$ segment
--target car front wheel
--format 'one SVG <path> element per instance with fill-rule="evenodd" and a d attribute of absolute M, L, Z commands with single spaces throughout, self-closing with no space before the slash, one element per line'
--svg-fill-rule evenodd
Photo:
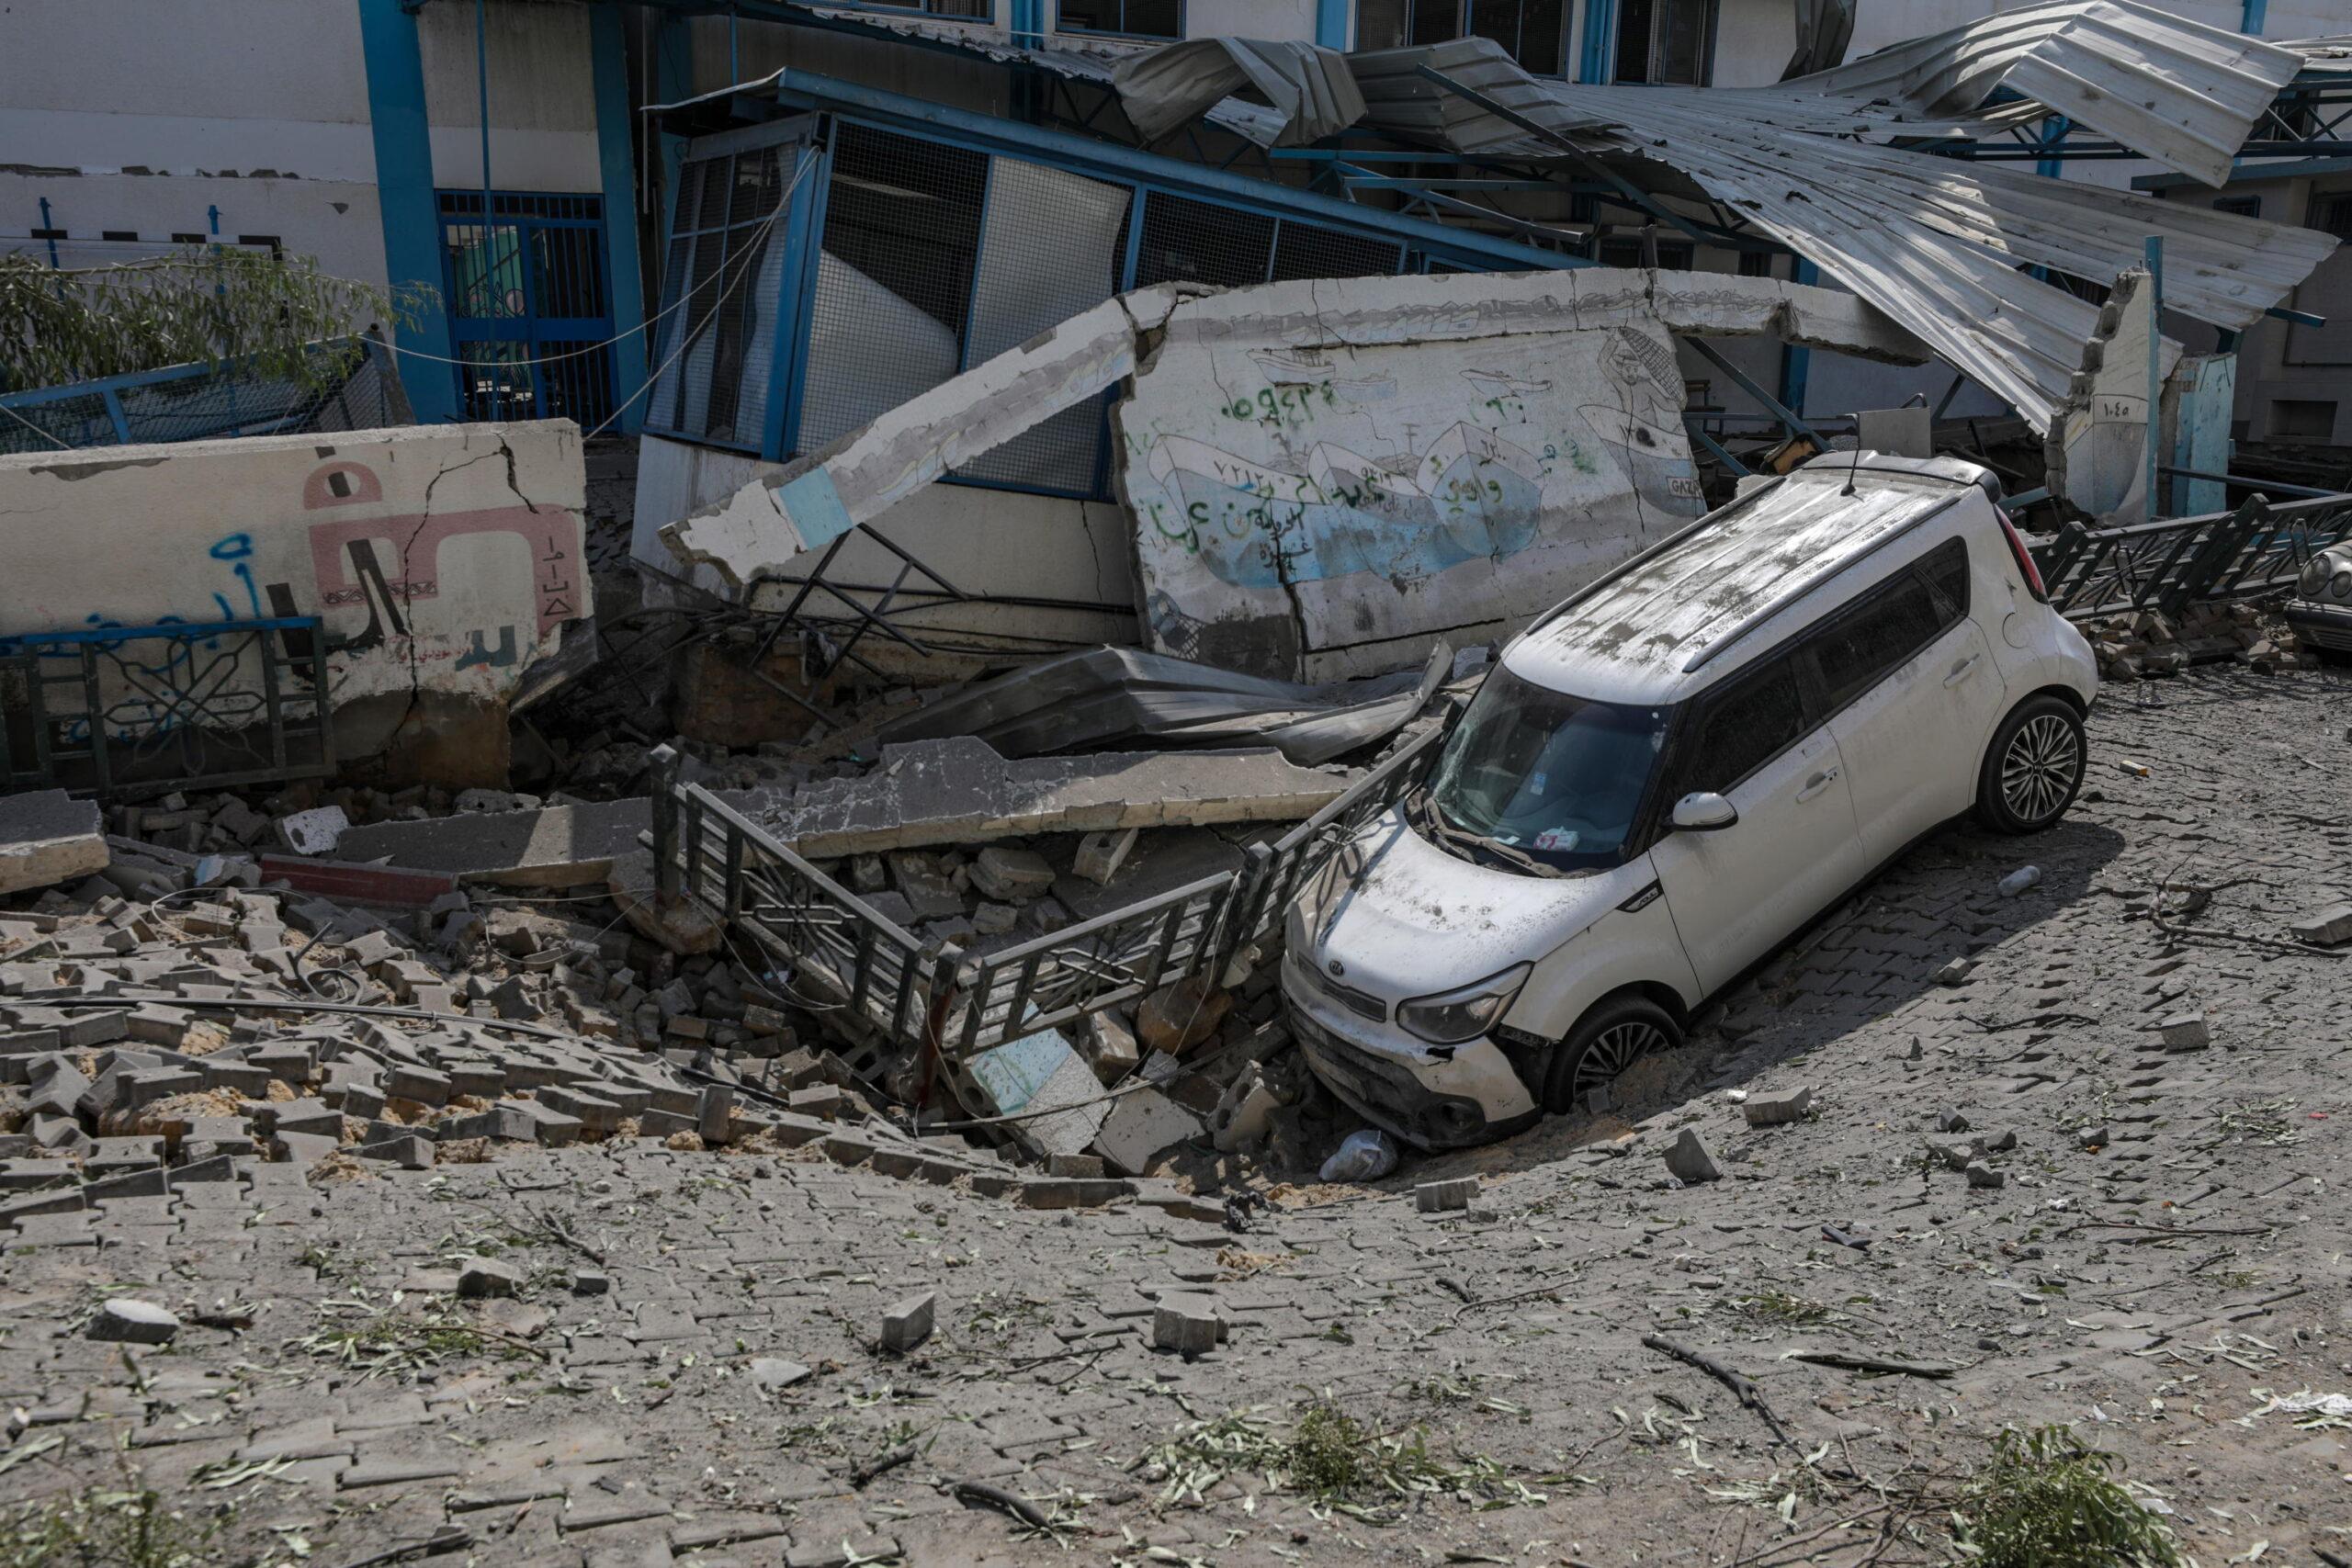
<path fill-rule="evenodd" d="M 1552 1052 L 1544 1075 L 1541 1098 L 1545 1110 L 1555 1114 L 1573 1111 L 1591 1090 L 1611 1084 L 1626 1068 L 1644 1056 L 1677 1047 L 1683 1042 L 1682 1031 L 1668 1011 L 1637 996 L 1623 996 L 1596 1004 Z"/>
<path fill-rule="evenodd" d="M 2071 805 L 2082 785 L 2086 767 L 2086 740 L 2081 717 L 2064 699 L 2046 694 L 2028 699 L 2010 713 L 1996 731 L 1981 768 L 1975 811 L 1983 824 L 2000 833 L 2018 835 L 2039 832 L 2055 825 Z"/>

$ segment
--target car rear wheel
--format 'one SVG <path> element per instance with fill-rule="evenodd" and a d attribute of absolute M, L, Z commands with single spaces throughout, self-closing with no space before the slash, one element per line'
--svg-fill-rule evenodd
<path fill-rule="evenodd" d="M 1545 1070 L 1541 1099 L 1546 1111 L 1560 1114 L 1575 1109 L 1591 1090 L 1608 1085 L 1641 1057 L 1679 1046 L 1683 1038 L 1681 1028 L 1665 1010 L 1637 996 L 1623 996 L 1597 1004 L 1552 1051 Z"/>
<path fill-rule="evenodd" d="M 2039 832 L 2054 825 L 2072 804 L 2082 784 L 2086 768 L 2086 742 L 2082 720 L 2072 705 L 2060 697 L 2044 694 L 2027 700 L 2011 712 L 1997 729 L 1981 768 L 1975 811 L 1983 823 L 1996 831 L 2015 835 Z"/>

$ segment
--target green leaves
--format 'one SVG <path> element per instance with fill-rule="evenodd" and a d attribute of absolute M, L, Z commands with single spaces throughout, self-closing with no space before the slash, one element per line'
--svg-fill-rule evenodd
<path fill-rule="evenodd" d="M 323 274 L 313 258 L 219 246 L 193 246 L 166 256 L 88 269 L 52 269 L 26 253 L 0 255 L 0 390 L 20 390 L 142 372 L 181 364 L 237 362 L 255 377 L 286 379 L 308 388 L 331 385 L 347 373 L 354 344 L 322 355 L 311 345 L 349 337 L 373 322 L 396 328 L 439 308 L 435 290 L 420 286 L 390 290 Z"/>

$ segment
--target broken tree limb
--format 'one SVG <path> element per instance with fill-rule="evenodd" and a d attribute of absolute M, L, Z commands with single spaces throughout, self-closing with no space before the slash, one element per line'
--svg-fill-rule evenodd
<path fill-rule="evenodd" d="M 1892 1360 L 1833 1351 L 1801 1351 L 1791 1352 L 1790 1359 L 1846 1371 L 1911 1376 L 1938 1380 L 1951 1377 L 1955 1368 Z"/>
<path fill-rule="evenodd" d="M 1710 1375 L 1736 1394 L 1743 1405 L 1758 1415 L 1780 1443 L 1795 1450 L 1796 1444 L 1751 1379 L 1712 1356 L 1657 1335 L 1645 1335 L 1641 1341 L 1645 1346 L 1679 1359 Z"/>
<path fill-rule="evenodd" d="M 872 1460 L 860 1462 L 852 1469 L 851 1477 L 854 1487 L 861 1490 L 876 1478 L 912 1461 L 916 1450 L 910 1447 L 902 1447 L 888 1451 Z"/>
<path fill-rule="evenodd" d="M 1035 1529 L 1050 1533 L 1052 1526 L 1048 1516 L 1032 1503 L 1009 1491 L 982 1481 L 968 1479 L 951 1479 L 949 1484 L 950 1495 L 967 1505 L 983 1506 L 1005 1513 Z"/>

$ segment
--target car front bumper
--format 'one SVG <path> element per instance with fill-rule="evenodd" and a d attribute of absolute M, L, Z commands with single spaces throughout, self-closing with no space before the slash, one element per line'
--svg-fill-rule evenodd
<path fill-rule="evenodd" d="M 2352 653 L 2352 611 L 2317 604 L 2305 601 L 2292 601 L 2284 606 L 2281 613 L 2285 620 L 2293 626 L 2301 640 L 2329 651 Z"/>
<path fill-rule="evenodd" d="M 1406 1059 L 1363 1045 L 1319 1021 L 1294 998 L 1286 997 L 1286 1015 L 1309 1066 L 1336 1097 L 1368 1122 L 1420 1148 L 1435 1151 L 1471 1145 L 1501 1137 L 1532 1124 L 1541 1114 L 1498 1047 L 1486 1040 L 1458 1048 L 1450 1058 L 1430 1061 L 1422 1071 Z M 1455 1080 L 1450 1084 L 1430 1081 L 1430 1077 Z"/>

